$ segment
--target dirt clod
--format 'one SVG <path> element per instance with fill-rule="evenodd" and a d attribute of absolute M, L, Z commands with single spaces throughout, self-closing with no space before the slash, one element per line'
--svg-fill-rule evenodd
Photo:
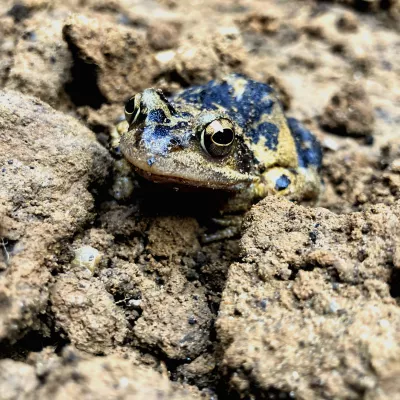
<path fill-rule="evenodd" d="M 2 150 L 0 154 L 1 183 L 0 188 L 0 236 L 7 245 L 8 261 L 0 282 L 1 311 L 0 326 L 0 337 L 14 340 L 25 330 L 33 325 L 39 312 L 44 312 L 48 300 L 52 266 L 56 263 L 64 241 L 71 237 L 77 230 L 90 220 L 94 200 L 88 189 L 89 185 L 94 185 L 106 177 L 110 163 L 110 158 L 106 151 L 96 142 L 94 134 L 74 119 L 56 111 L 36 98 L 24 96 L 14 91 L 0 91 L 0 146 Z"/>
<path fill-rule="evenodd" d="M 219 336 L 225 349 L 223 364 L 232 384 L 242 395 L 263 396 L 273 388 L 302 399 L 334 398 L 338 399 L 357 398 L 360 392 L 371 398 L 385 389 L 388 363 L 399 364 L 396 354 L 400 314 L 396 301 L 390 295 L 393 249 L 399 245 L 399 207 L 374 206 L 362 213 L 339 216 L 322 209 L 307 209 L 273 198 L 266 198 L 249 213 L 242 242 L 243 261 L 231 265 L 217 323 Z M 363 228 L 369 226 L 368 234 Z M 309 237 L 314 232 L 314 239 Z"/>
<path fill-rule="evenodd" d="M 73 55 L 75 63 L 75 68 L 72 72 L 73 83 L 70 89 L 74 98 L 79 102 L 79 96 L 82 95 L 88 99 L 88 105 L 101 105 L 98 99 L 92 98 L 97 95 L 96 90 L 104 98 L 104 102 L 124 102 L 134 93 L 146 86 L 151 86 L 152 78 L 157 72 L 157 65 L 150 51 L 144 36 L 134 29 L 119 25 L 88 18 L 78 15 L 70 18 L 65 24 L 63 30 L 64 37 Z M 86 79 L 94 79 L 89 88 Z M 89 93 L 83 93 L 86 89 Z M 77 105 L 84 105 L 82 102 Z"/>
<path fill-rule="evenodd" d="M 357 136 L 365 136 L 373 133 L 374 117 L 374 111 L 366 93 L 361 85 L 353 83 L 342 87 L 338 93 L 334 94 L 321 117 L 321 126 L 331 132 L 342 135 Z"/>

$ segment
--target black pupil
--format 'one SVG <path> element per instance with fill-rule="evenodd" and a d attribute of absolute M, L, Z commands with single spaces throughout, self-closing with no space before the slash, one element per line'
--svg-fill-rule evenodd
<path fill-rule="evenodd" d="M 134 98 L 132 98 L 126 103 L 125 110 L 128 114 L 130 114 L 134 112 L 134 105 L 135 101 Z"/>
<path fill-rule="evenodd" d="M 213 142 L 220 145 L 226 145 L 230 144 L 233 140 L 234 138 L 234 134 L 232 130 L 230 129 L 224 129 L 223 131 L 219 131 L 215 133 L 212 137 Z"/>

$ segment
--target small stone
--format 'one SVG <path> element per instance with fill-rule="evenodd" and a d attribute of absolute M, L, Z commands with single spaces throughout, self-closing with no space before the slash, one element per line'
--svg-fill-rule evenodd
<path fill-rule="evenodd" d="M 73 261 L 72 260 L 72 265 L 86 268 L 93 274 L 101 260 L 102 256 L 100 252 L 94 248 L 90 246 L 84 246 L 75 250 L 75 257 Z"/>
<path fill-rule="evenodd" d="M 374 125 L 374 110 L 363 87 L 356 83 L 346 83 L 337 93 L 333 95 L 329 103 L 326 107 L 320 119 L 320 123 L 323 128 L 328 131 L 340 135 L 347 136 L 362 137 L 371 136 Z"/>
<path fill-rule="evenodd" d="M 142 300 L 140 299 L 132 299 L 128 301 L 128 306 L 132 308 L 138 309 L 138 308 L 140 309 L 141 308 Z"/>

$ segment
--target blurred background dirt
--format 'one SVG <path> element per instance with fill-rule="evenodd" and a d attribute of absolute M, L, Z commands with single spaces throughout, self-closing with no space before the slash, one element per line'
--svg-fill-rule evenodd
<path fill-rule="evenodd" d="M 400 208 L 400 1 L 392 0 L 293 1 L 285 0 L 190 0 L 0 0 L 0 399 L 161 399 L 229 398 L 236 399 L 400 399 Z M 180 193 L 162 193 L 145 182 L 135 183 L 131 198 L 117 202 L 112 194 L 114 163 L 119 157 L 111 147 L 110 132 L 122 113 L 124 101 L 136 92 L 150 86 L 162 88 L 166 94 L 230 73 L 239 72 L 274 86 L 288 114 L 301 120 L 319 137 L 324 149 L 324 195 L 315 209 L 268 197 L 247 213 L 243 237 L 204 245 L 199 240 L 208 222 L 200 204 Z M 89 259 L 77 262 L 77 249 L 84 249 Z"/>

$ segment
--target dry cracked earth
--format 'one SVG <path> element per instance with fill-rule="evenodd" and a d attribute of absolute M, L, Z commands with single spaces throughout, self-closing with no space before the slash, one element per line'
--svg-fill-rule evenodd
<path fill-rule="evenodd" d="M 0 400 L 29 399 L 340 399 L 369 400 L 400 399 L 400 1 L 392 0 L 291 1 L 287 0 L 190 0 L 0 0 Z M 317 208 L 268 196 L 247 212 L 241 237 L 207 244 L 199 240 L 209 223 L 199 203 L 189 201 L 182 192 L 162 193 L 159 187 L 135 179 L 131 197 L 116 201 L 114 178 L 119 165 L 110 135 L 128 97 L 147 87 L 160 87 L 168 94 L 236 71 L 274 86 L 289 115 L 298 118 L 318 136 L 324 149 L 323 177 L 325 188 Z M 96 248 L 95 263 L 77 262 L 77 249 Z"/>

